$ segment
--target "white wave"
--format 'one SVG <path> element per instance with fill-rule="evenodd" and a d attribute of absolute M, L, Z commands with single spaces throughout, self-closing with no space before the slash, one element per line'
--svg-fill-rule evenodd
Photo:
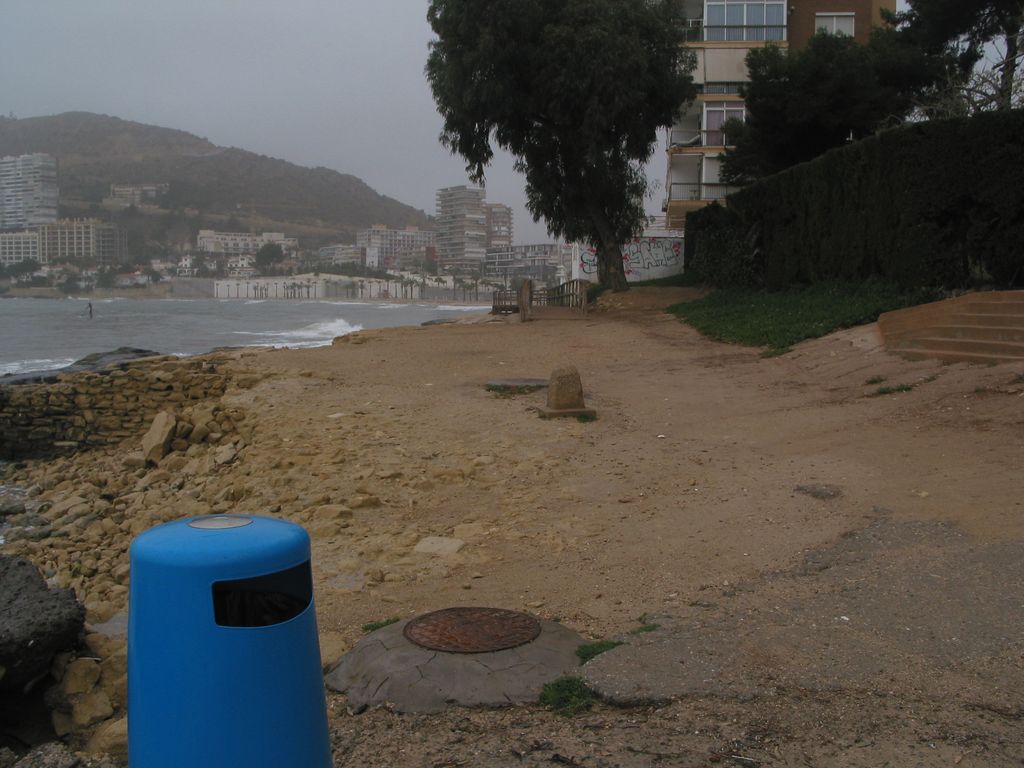
<path fill-rule="evenodd" d="M 247 300 L 243 303 L 246 305 L 254 305 L 261 304 L 265 303 L 266 300 Z"/>
<path fill-rule="evenodd" d="M 340 318 L 333 320 L 312 324 L 299 329 L 287 331 L 234 331 L 235 335 L 240 335 L 256 337 L 266 340 L 249 346 L 283 346 L 299 348 L 313 347 L 327 344 L 336 337 L 345 335 L 362 330 L 363 326 L 351 324 Z"/>
<path fill-rule="evenodd" d="M 0 375 L 9 374 L 15 374 L 27 372 L 59 369 L 67 366 L 76 361 L 75 358 L 61 358 L 59 359 L 35 359 L 25 360 L 7 363 L 0 363 Z"/>
<path fill-rule="evenodd" d="M 454 311 L 477 312 L 484 310 L 490 310 L 492 306 L 488 305 L 436 305 L 435 309 L 442 311 Z"/>

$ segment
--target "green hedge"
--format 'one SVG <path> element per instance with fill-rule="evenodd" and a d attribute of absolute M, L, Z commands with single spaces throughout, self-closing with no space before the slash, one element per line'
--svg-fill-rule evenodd
<path fill-rule="evenodd" d="M 686 263 L 697 275 L 718 286 L 764 286 L 773 289 L 828 280 L 859 280 L 878 275 L 907 287 L 964 285 L 979 270 L 1001 285 L 1024 284 L 1024 112 L 1018 111 L 953 120 L 927 122 L 884 132 L 759 181 L 730 196 L 726 208 L 715 205 L 687 215 Z"/>

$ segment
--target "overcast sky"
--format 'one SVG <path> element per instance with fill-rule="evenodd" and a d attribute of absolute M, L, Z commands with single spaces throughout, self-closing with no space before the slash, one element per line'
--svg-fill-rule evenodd
<path fill-rule="evenodd" d="M 28 118 L 78 109 L 188 131 L 222 145 L 233 146 L 308 166 L 319 165 L 359 176 L 378 191 L 433 214 L 436 188 L 467 183 L 463 164 L 436 141 L 441 127 L 423 72 L 431 32 L 426 21 L 427 0 L 0 0 L 0 112 Z M 524 207 L 523 179 L 512 170 L 511 158 L 501 155 L 488 173 L 487 198 L 514 207 L 516 242 L 549 241 L 544 225 L 534 223 Z M 647 172 L 654 186 L 648 198 L 649 213 L 659 212 L 666 159 L 659 146 Z"/>
<path fill-rule="evenodd" d="M 378 191 L 433 214 L 436 188 L 467 183 L 463 164 L 437 142 L 441 126 L 423 71 L 431 31 L 426 21 L 427 0 L 0 0 L 0 112 L 28 118 L 79 109 L 187 131 L 222 145 L 233 146 L 305 165 L 320 165 L 358 176 Z M 517 243 L 549 241 L 544 225 L 534 223 L 526 211 L 522 177 L 512 170 L 510 157 L 498 157 L 488 175 L 487 200 L 513 205 Z M 663 177 L 664 154 L 655 152 L 652 175 Z"/>

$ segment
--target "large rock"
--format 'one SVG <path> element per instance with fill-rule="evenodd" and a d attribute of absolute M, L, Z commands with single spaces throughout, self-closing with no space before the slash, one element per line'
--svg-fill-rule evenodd
<path fill-rule="evenodd" d="M 109 721 L 99 727 L 88 742 L 85 749 L 89 754 L 107 754 L 127 764 L 128 738 L 127 718 L 121 718 Z"/>
<path fill-rule="evenodd" d="M 540 409 L 541 417 L 550 418 L 562 416 L 593 417 L 597 414 L 585 405 L 583 389 L 579 372 L 574 366 L 566 366 L 554 370 L 549 379 L 547 395 L 547 406 Z"/>
<path fill-rule="evenodd" d="M 433 536 L 422 538 L 414 547 L 414 551 L 421 554 L 443 556 L 456 555 L 465 545 L 464 541 L 456 538 Z"/>
<path fill-rule="evenodd" d="M 109 352 L 91 354 L 61 369 L 10 374 L 0 377 L 0 384 L 19 384 L 50 383 L 58 381 L 58 375 L 92 371 L 101 371 L 122 366 L 128 362 L 142 358 L 159 356 L 160 353 L 149 350 L 127 347 L 122 347 Z"/>
<path fill-rule="evenodd" d="M 85 610 L 69 589 L 50 590 L 35 565 L 21 557 L 0 555 L 0 671 L 0 690 L 16 691 L 49 669 L 51 660 L 56 653 L 74 647 L 84 624 Z"/>
<path fill-rule="evenodd" d="M 549 380 L 547 396 L 547 408 L 555 410 L 575 409 L 585 407 L 584 397 L 580 374 L 574 366 L 567 366 L 553 370 Z"/>
<path fill-rule="evenodd" d="M 14 765 L 14 768 L 80 768 L 81 764 L 78 758 L 64 745 L 55 742 L 40 746 L 30 752 Z"/>
<path fill-rule="evenodd" d="M 153 421 L 149 430 L 143 438 L 142 443 L 143 455 L 147 463 L 156 465 L 170 450 L 170 446 L 175 434 L 176 420 L 172 414 L 166 411 L 158 414 Z"/>

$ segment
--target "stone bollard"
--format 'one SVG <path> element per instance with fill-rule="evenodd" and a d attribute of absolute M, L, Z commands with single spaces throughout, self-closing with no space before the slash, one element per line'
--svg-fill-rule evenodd
<path fill-rule="evenodd" d="M 567 366 L 553 370 L 549 380 L 547 395 L 547 406 L 540 409 L 540 417 L 545 418 L 552 418 L 570 416 L 596 418 L 596 411 L 585 406 L 583 390 L 579 371 L 573 366 Z"/>

